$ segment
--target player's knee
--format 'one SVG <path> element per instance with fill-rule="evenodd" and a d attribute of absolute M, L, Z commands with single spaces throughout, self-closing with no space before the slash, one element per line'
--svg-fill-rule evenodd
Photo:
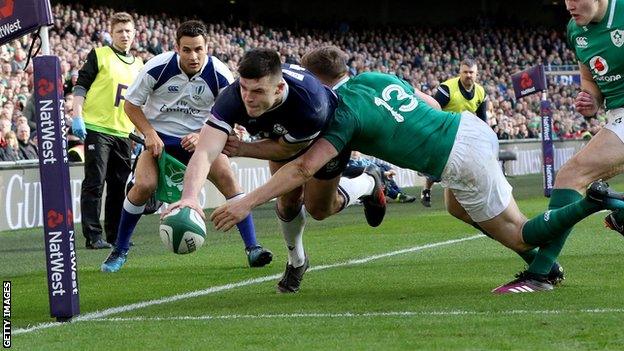
<path fill-rule="evenodd" d="M 465 212 L 460 211 L 456 211 L 450 208 L 447 208 L 448 213 L 452 215 L 454 217 L 465 222 L 470 222 L 472 221 L 469 215 Z"/>
<path fill-rule="evenodd" d="M 453 204 L 447 203 L 446 206 L 447 212 L 453 216 L 454 217 L 465 222 L 470 223 L 472 222 L 472 220 L 466 211 L 458 204 Z"/>
<path fill-rule="evenodd" d="M 316 220 L 323 220 L 328 217 L 332 214 L 330 208 L 326 206 L 314 204 L 306 204 L 306 210 L 310 215 L 310 216 Z"/>
<path fill-rule="evenodd" d="M 154 181 L 145 180 L 141 181 L 137 181 L 134 185 L 130 191 L 129 196 L 141 203 L 147 200 L 157 188 L 157 183 Z"/>
<path fill-rule="evenodd" d="M 298 199 L 285 199 L 279 198 L 277 202 L 277 208 L 276 210 L 279 217 L 285 220 L 289 220 L 293 218 L 298 215 L 301 210 L 303 203 Z"/>

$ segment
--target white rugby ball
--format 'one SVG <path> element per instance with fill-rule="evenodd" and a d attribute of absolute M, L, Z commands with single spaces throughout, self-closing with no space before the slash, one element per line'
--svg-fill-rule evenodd
<path fill-rule="evenodd" d="M 194 210 L 188 207 L 175 209 L 161 220 L 159 229 L 161 240 L 167 249 L 177 254 L 186 254 L 194 252 L 202 246 L 205 240 L 206 234 L 206 229 L 204 221 L 200 215 Z"/>

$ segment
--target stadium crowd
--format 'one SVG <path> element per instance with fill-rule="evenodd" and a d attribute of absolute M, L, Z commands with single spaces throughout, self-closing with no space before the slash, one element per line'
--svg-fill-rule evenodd
<path fill-rule="evenodd" d="M 221 24 L 209 24 L 209 51 L 228 65 L 234 73 L 244 51 L 254 47 L 267 47 L 277 49 L 285 62 L 296 63 L 307 50 L 323 45 L 332 44 L 339 46 L 350 54 L 349 69 L 354 74 L 366 71 L 378 71 L 395 74 L 431 95 L 435 94 L 437 86 L 445 80 L 457 75 L 460 60 L 467 56 L 476 59 L 480 74 L 477 81 L 484 86 L 489 98 L 488 122 L 501 139 L 526 139 L 539 137 L 539 93 L 517 102 L 512 95 L 511 74 L 532 65 L 540 63 L 548 67 L 559 65 L 576 65 L 576 59 L 566 43 L 563 23 L 561 29 L 492 28 L 485 26 L 474 26 L 469 29 L 430 29 L 418 28 L 351 30 L 344 27 L 338 30 L 302 29 L 297 31 L 274 29 L 255 24 L 225 25 Z M 36 158 L 34 138 L 35 115 L 31 100 L 32 82 L 32 64 L 26 67 L 27 52 L 30 42 L 28 36 L 0 47 L 0 128 L 0 161 Z M 107 23 L 114 10 L 106 7 L 86 8 L 79 4 L 67 5 L 56 4 L 54 8 L 55 19 L 50 31 L 50 42 L 53 54 L 60 56 L 62 71 L 65 78 L 66 112 L 69 117 L 72 107 L 71 89 L 75 83 L 81 66 L 90 50 L 94 47 L 111 44 L 110 30 L 101 23 Z M 561 139 L 589 138 L 605 124 L 605 118 L 602 114 L 588 121 L 574 111 L 573 100 L 579 86 L 550 83 L 548 92 L 553 106 L 553 137 Z M 137 34 L 132 51 L 146 61 L 155 55 L 174 48 L 176 27 L 184 19 L 153 15 L 133 14 L 136 22 Z"/>

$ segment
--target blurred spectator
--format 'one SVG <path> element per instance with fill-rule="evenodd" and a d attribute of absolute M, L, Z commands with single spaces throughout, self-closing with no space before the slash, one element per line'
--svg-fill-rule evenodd
<path fill-rule="evenodd" d="M 2 161 L 16 161 L 22 159 L 19 150 L 19 144 L 15 132 L 9 130 L 4 136 L 6 143 L 3 149 Z"/>
<path fill-rule="evenodd" d="M 27 123 L 22 123 L 17 126 L 17 139 L 19 148 L 20 158 L 23 159 L 38 159 L 38 154 L 37 147 L 30 139 L 30 128 Z"/>
<path fill-rule="evenodd" d="M 459 74 L 458 67 L 461 55 L 471 55 L 479 68 L 480 80 L 490 101 L 491 108 L 486 113 L 488 122 L 503 138 L 514 139 L 524 136 L 521 125 L 526 125 L 529 138 L 539 137 L 539 93 L 515 102 L 511 82 L 511 74 L 533 65 L 542 64 L 548 69 L 561 65 L 573 65 L 572 69 L 577 70 L 577 60 L 567 45 L 563 31 L 545 28 L 494 28 L 484 23 L 485 27 L 437 28 L 368 28 L 354 30 L 345 25 L 335 31 L 304 28 L 279 30 L 252 23 L 229 26 L 219 23 L 209 24 L 208 52 L 223 60 L 234 73 L 244 51 L 260 46 L 279 50 L 285 63 L 297 62 L 307 50 L 324 45 L 333 44 L 342 47 L 349 55 L 349 71 L 354 74 L 373 70 L 395 74 L 430 95 L 434 95 L 440 83 Z M 112 44 L 111 28 L 107 24 L 115 11 L 106 7 L 86 7 L 81 4 L 57 4 L 53 6 L 54 23 L 50 30 L 50 44 L 53 53 L 61 59 L 62 70 L 68 86 L 72 84 L 73 74 L 83 65 L 90 50 Z M 18 99 L 25 107 L 22 113 L 28 118 L 31 128 L 35 127 L 34 111 L 27 102 L 32 88 L 32 65 L 24 67 L 28 38 L 25 37 L 0 47 L 0 101 L 17 105 Z M 161 15 L 149 15 L 132 13 L 138 37 L 130 50 L 145 61 L 159 52 L 173 49 L 175 41 L 175 29 L 183 19 Z M 553 120 L 562 123 L 573 138 L 578 134 L 572 130 L 585 121 L 573 108 L 573 99 L 579 89 L 578 85 L 565 85 L 555 82 L 555 77 L 549 76 L 548 92 L 553 108 Z M 604 118 L 587 121 L 587 132 L 595 134 L 605 122 Z"/>

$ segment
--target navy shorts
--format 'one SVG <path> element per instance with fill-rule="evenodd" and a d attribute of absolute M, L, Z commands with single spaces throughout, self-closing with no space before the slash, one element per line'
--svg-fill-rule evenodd
<path fill-rule="evenodd" d="M 187 165 L 193 153 L 186 150 L 181 146 L 181 138 L 176 137 L 167 135 L 158 132 L 158 135 L 164 143 L 164 148 L 167 154 L 172 156 L 184 164 Z"/>

